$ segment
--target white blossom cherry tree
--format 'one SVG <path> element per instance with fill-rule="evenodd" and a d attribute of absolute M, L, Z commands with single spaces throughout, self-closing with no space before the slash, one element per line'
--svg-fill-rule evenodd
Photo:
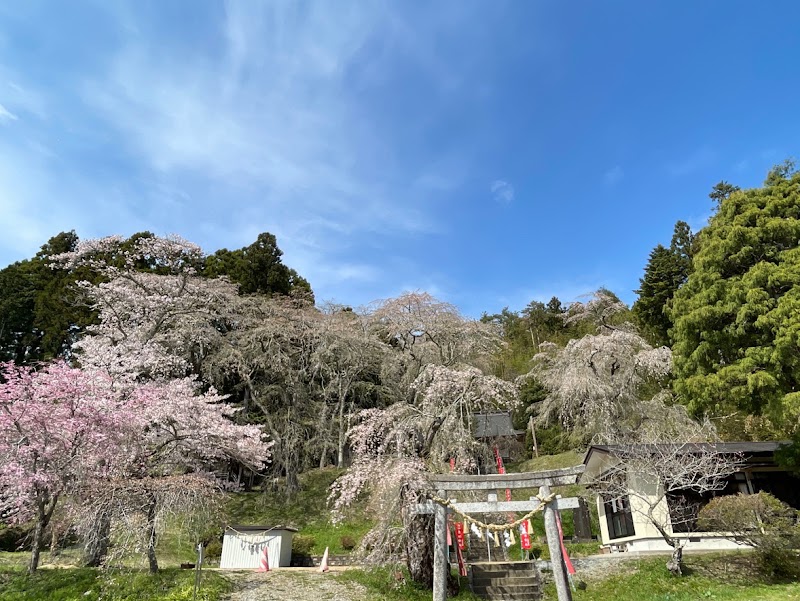
<path fill-rule="evenodd" d="M 318 381 L 323 404 L 322 414 L 336 427 L 335 436 L 336 466 L 344 467 L 348 431 L 355 411 L 363 407 L 357 398 L 363 390 L 373 391 L 378 385 L 376 381 L 390 348 L 370 332 L 368 319 L 363 315 L 336 305 L 327 305 L 320 314 L 318 343 L 311 356 L 313 377 Z M 321 466 L 323 466 L 327 453 L 328 441 L 324 441 L 321 453 Z M 335 412 L 329 416 L 327 407 L 332 399 Z M 323 436 L 330 428 L 320 425 L 319 435 Z"/>
<path fill-rule="evenodd" d="M 534 378 L 544 386 L 548 393 L 539 412 L 538 421 L 546 423 L 559 422 L 566 430 L 575 430 L 590 435 L 600 432 L 608 425 L 632 415 L 637 415 L 636 406 L 640 401 L 652 398 L 662 390 L 662 383 L 671 370 L 671 351 L 666 347 L 652 348 L 630 323 L 612 324 L 614 316 L 625 310 L 625 306 L 607 293 L 599 291 L 588 302 L 571 304 L 565 319 L 571 323 L 586 321 L 596 327 L 597 332 L 569 341 L 564 348 L 551 343 L 540 344 L 540 351 L 533 359 L 532 371 L 521 379 Z"/>
<path fill-rule="evenodd" d="M 199 371 L 199 363 L 217 341 L 226 322 L 235 312 L 239 299 L 236 287 L 225 279 L 202 278 L 196 272 L 203 255 L 199 247 L 176 236 L 164 238 L 143 235 L 128 242 L 117 236 L 81 241 L 75 251 L 54 257 L 54 262 L 67 269 L 88 266 L 103 279 L 98 283 L 80 282 L 86 301 L 98 313 L 98 323 L 87 328 L 87 335 L 74 346 L 77 356 L 82 365 L 103 369 L 112 374 L 148 379 L 162 379 L 185 376 Z"/>
<path fill-rule="evenodd" d="M 668 495 L 680 495 L 690 492 L 701 495 L 722 489 L 726 477 L 735 470 L 738 457 L 718 451 L 714 444 L 718 439 L 713 424 L 695 422 L 675 400 L 664 383 L 672 368 L 671 351 L 666 347 L 652 348 L 632 325 L 624 321 L 625 305 L 607 291 L 599 290 L 585 302 L 572 303 L 564 317 L 568 324 L 586 323 L 596 331 L 559 347 L 551 342 L 541 345 L 528 377 L 536 378 L 548 392 L 538 417 L 541 422 L 559 422 L 564 429 L 577 433 L 596 444 L 607 445 L 613 457 L 608 466 L 589 483 L 600 494 L 611 499 L 630 498 L 630 510 L 640 513 L 675 551 L 667 567 L 676 574 L 680 573 L 683 539 L 675 535 L 673 527 L 686 518 L 677 509 L 671 513 L 664 510 Z"/>
<path fill-rule="evenodd" d="M 426 365 L 410 387 L 411 399 L 394 403 L 386 409 L 372 409 L 362 412 L 359 423 L 350 430 L 349 435 L 355 458 L 350 468 L 332 487 L 331 498 L 335 515 L 343 515 L 362 492 L 369 491 L 371 512 L 377 523 L 361 544 L 368 561 L 381 562 L 389 560 L 403 549 L 411 577 L 421 584 L 432 587 L 433 569 L 432 555 L 433 523 L 431 516 L 413 515 L 410 510 L 428 490 L 426 475 L 449 469 L 449 459 L 454 458 L 457 471 L 471 472 L 484 448 L 475 440 L 471 430 L 471 417 L 474 412 L 502 409 L 511 410 L 517 405 L 517 389 L 513 384 L 484 374 L 476 368 L 464 366 L 458 368 L 439 365 Z"/>
<path fill-rule="evenodd" d="M 417 377 L 425 365 L 432 364 L 450 366 L 464 364 L 483 365 L 503 344 L 497 328 L 493 325 L 466 318 L 460 314 L 455 306 L 437 299 L 425 292 L 408 292 L 397 297 L 375 303 L 368 309 L 367 314 L 373 330 L 385 342 L 397 351 L 393 367 L 401 377 L 401 384 L 405 389 Z"/>
<path fill-rule="evenodd" d="M 111 494 L 141 508 L 147 517 L 141 523 L 151 572 L 158 569 L 155 553 L 155 538 L 163 508 L 171 506 L 160 481 L 168 477 L 175 492 L 186 482 L 184 499 L 201 497 L 187 493 L 198 490 L 198 482 L 206 482 L 206 493 L 225 483 L 213 474 L 214 467 L 231 459 L 258 468 L 269 455 L 260 428 L 233 423 L 236 410 L 226 403 L 224 396 L 200 385 L 195 376 L 204 358 L 218 345 L 225 330 L 235 319 L 235 310 L 240 300 L 235 287 L 223 279 L 204 279 L 195 272 L 203 256 L 199 247 L 177 237 L 161 238 L 145 234 L 124 242 L 119 236 L 81 242 L 75 251 L 54 258 L 66 268 L 88 265 L 104 278 L 100 283 L 81 283 L 88 301 L 98 313 L 98 324 L 90 328 L 87 336 L 76 345 L 77 358 L 85 369 L 102 370 L 112 377 L 117 388 L 127 393 L 131 407 L 136 406 L 139 428 L 129 429 L 130 460 L 123 475 L 85 493 L 84 500 L 98 502 L 102 494 Z M 103 528 L 89 535 L 101 552 L 109 532 Z M 153 494 L 145 494 L 149 483 Z M 90 563 L 97 562 L 98 556 L 89 558 Z"/>

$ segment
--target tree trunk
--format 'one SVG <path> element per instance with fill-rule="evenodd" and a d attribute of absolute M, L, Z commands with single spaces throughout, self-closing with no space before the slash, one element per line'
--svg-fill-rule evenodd
<path fill-rule="evenodd" d="M 44 531 L 46 524 L 45 504 L 43 500 L 39 500 L 37 507 L 37 513 L 32 540 L 32 550 L 28 570 L 28 574 L 32 574 L 38 569 L 40 558 L 40 551 L 43 540 Z"/>
<path fill-rule="evenodd" d="M 28 569 L 28 574 L 32 574 L 38 569 L 40 558 L 40 553 L 44 538 L 44 532 L 50 521 L 57 503 L 59 496 L 58 494 L 54 495 L 48 502 L 48 496 L 45 492 L 37 501 L 37 509 L 36 520 L 32 540 L 32 551 Z"/>
<path fill-rule="evenodd" d="M 60 551 L 59 540 L 61 533 L 60 529 L 55 524 L 51 524 L 51 539 L 49 551 L 51 560 L 59 555 Z"/>
<path fill-rule="evenodd" d="M 287 501 L 292 501 L 300 489 L 298 474 L 294 466 L 287 462 L 286 469 L 286 497 Z"/>
<path fill-rule="evenodd" d="M 672 558 L 666 564 L 667 569 L 675 576 L 682 576 L 682 544 L 671 536 L 666 530 L 653 516 L 653 511 L 656 505 L 654 503 L 648 511 L 648 517 L 650 521 L 656 528 L 662 536 L 666 543 L 673 548 Z"/>
<path fill-rule="evenodd" d="M 411 579 L 420 585 L 432 591 L 433 587 L 434 553 L 435 521 L 433 514 L 413 514 L 406 510 L 403 515 L 406 537 L 405 543 L 406 557 L 406 563 Z M 457 596 L 460 586 L 458 579 L 448 570 L 447 579 L 448 596 Z M 416 503 L 416 497 L 411 491 L 404 487 L 402 494 L 404 498 L 403 505 L 407 508 Z"/>
<path fill-rule="evenodd" d="M 320 454 L 319 468 L 322 469 L 328 466 L 328 440 L 324 440 L 322 450 Z"/>
<path fill-rule="evenodd" d="M 682 576 L 682 546 L 674 546 L 674 548 L 671 559 L 667 562 L 666 566 L 673 576 Z"/>
<path fill-rule="evenodd" d="M 433 575 L 434 519 L 433 515 L 413 515 L 409 513 L 405 520 L 406 543 L 406 563 L 412 580 L 428 589 L 433 589 Z"/>
<path fill-rule="evenodd" d="M 147 555 L 150 573 L 157 573 L 159 568 L 158 566 L 156 554 L 156 544 L 157 540 L 156 531 L 156 500 L 152 494 L 148 508 L 147 520 L 148 528 L 147 532 L 148 536 L 147 551 Z"/>
<path fill-rule="evenodd" d="M 338 410 L 339 424 L 337 458 L 337 467 L 343 467 L 344 459 L 344 449 L 346 434 L 344 416 L 344 411 L 345 399 L 342 397 L 340 389 Z"/>
<path fill-rule="evenodd" d="M 85 567 L 99 567 L 103 562 L 107 554 L 109 546 L 111 519 L 108 511 L 101 509 L 97 514 L 92 526 L 92 530 L 87 536 L 84 543 L 84 549 L 82 562 Z"/>

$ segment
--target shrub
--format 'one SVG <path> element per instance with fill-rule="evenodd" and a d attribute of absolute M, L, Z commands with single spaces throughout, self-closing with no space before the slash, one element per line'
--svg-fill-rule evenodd
<path fill-rule="evenodd" d="M 18 551 L 25 545 L 26 538 L 31 530 L 27 527 L 23 526 L 7 526 L 0 523 L 0 551 L 7 551 L 11 552 Z"/>
<path fill-rule="evenodd" d="M 349 551 L 353 550 L 356 546 L 356 540 L 352 536 L 346 535 L 340 538 L 340 542 L 341 546 L 344 550 Z"/>
<path fill-rule="evenodd" d="M 206 546 L 204 551 L 204 555 L 209 558 L 216 559 L 221 557 L 222 551 L 222 542 L 218 539 L 212 539 Z"/>
<path fill-rule="evenodd" d="M 316 542 L 314 537 L 310 535 L 297 534 L 293 537 L 292 544 L 292 553 L 298 555 L 309 555 Z"/>
<path fill-rule="evenodd" d="M 800 576 L 800 565 L 796 552 L 800 547 L 800 527 L 798 523 L 799 513 L 789 506 L 766 492 L 750 495 L 744 494 L 716 497 L 700 511 L 698 522 L 700 529 L 719 532 L 730 539 L 755 549 L 762 571 L 766 576 L 778 579 L 793 579 Z"/>

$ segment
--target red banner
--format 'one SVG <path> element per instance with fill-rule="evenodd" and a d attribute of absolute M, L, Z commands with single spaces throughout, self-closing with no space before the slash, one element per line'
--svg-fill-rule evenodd
<path fill-rule="evenodd" d="M 496 459 L 498 474 L 504 474 L 506 473 L 501 455 L 497 446 L 494 447 L 494 452 Z M 512 499 L 510 489 L 506 488 L 505 493 L 506 501 L 511 501 Z"/>
<path fill-rule="evenodd" d="M 459 572 L 460 576 L 465 577 L 468 575 L 467 570 L 463 555 L 461 551 L 461 548 L 457 546 L 456 549 L 456 554 Z"/>
<path fill-rule="evenodd" d="M 465 549 L 465 540 L 464 525 L 460 522 L 455 522 L 455 535 L 458 547 L 461 551 Z"/>
<path fill-rule="evenodd" d="M 531 544 L 530 533 L 528 529 L 528 521 L 526 520 L 520 524 L 520 542 L 522 550 L 531 550 Z"/>

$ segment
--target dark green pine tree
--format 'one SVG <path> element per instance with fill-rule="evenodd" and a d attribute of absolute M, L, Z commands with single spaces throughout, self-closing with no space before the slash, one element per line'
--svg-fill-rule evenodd
<path fill-rule="evenodd" d="M 222 249 L 207 257 L 203 272 L 206 277 L 226 276 L 239 285 L 241 294 L 263 293 L 261 294 L 300 295 L 313 301 L 313 294 L 310 284 L 295 271 L 283 264 L 281 259 L 283 252 L 278 248 L 276 237 L 269 233 L 261 233 L 252 245 L 233 251 Z"/>
<path fill-rule="evenodd" d="M 632 309 L 639 326 L 652 344 L 669 346 L 671 342 L 669 332 L 672 327 L 672 322 L 668 313 L 668 308 L 675 293 L 687 279 L 691 271 L 694 237 L 688 224 L 679 220 L 675 226 L 671 243 L 669 249 L 660 244 L 651 251 L 644 275 L 640 280 L 640 288 L 635 291 L 639 296 Z"/>
<path fill-rule="evenodd" d="M 714 209 L 718 210 L 723 201 L 729 197 L 733 193 L 741 189 L 737 186 L 733 185 L 723 180 L 716 184 L 712 189 L 711 193 L 709 193 L 709 197 L 715 202 Z"/>
<path fill-rule="evenodd" d="M 79 280 L 91 280 L 97 276 L 86 269 L 71 272 L 55 268 L 50 263 L 51 256 L 73 250 L 78 242 L 77 234 L 73 231 L 61 233 L 51 238 L 32 259 L 20 261 L 0 270 L 0 361 L 12 360 L 20 364 L 28 364 L 67 355 L 72 344 L 87 325 L 93 322 L 94 316 L 91 310 L 76 297 L 75 282 Z"/>

